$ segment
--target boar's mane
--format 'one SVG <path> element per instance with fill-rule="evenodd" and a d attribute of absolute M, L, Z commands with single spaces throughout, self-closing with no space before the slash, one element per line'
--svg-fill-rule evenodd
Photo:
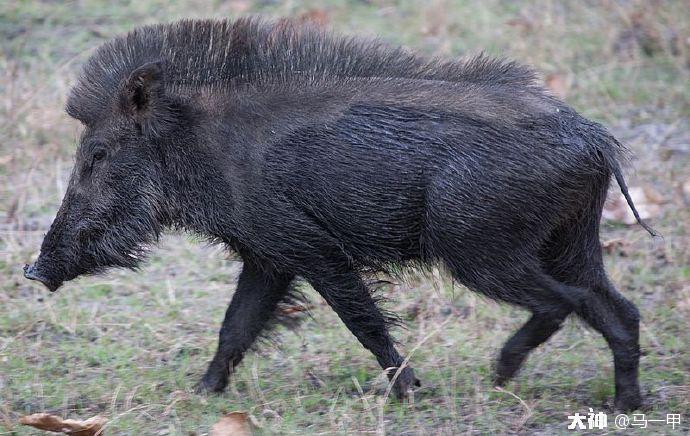
<path fill-rule="evenodd" d="M 112 106 L 114 98 L 131 72 L 147 62 L 162 61 L 165 77 L 165 86 L 169 89 L 204 86 L 209 87 L 227 87 L 231 83 L 287 82 L 292 77 L 299 76 L 315 82 L 335 77 L 388 77 L 472 83 L 476 86 L 509 86 L 524 92 L 529 89 L 543 93 L 532 70 L 516 63 L 487 57 L 482 55 L 462 61 L 450 61 L 424 57 L 399 47 L 391 47 L 380 41 L 332 35 L 317 27 L 294 23 L 288 20 L 264 22 L 256 18 L 245 18 L 236 20 L 185 20 L 171 24 L 161 24 L 142 27 L 108 42 L 98 49 L 85 66 L 82 74 L 68 99 L 67 113 L 87 124 L 97 119 Z"/>

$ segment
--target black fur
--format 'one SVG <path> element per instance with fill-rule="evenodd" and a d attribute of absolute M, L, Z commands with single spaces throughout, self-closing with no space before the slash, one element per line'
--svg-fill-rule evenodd
<path fill-rule="evenodd" d="M 572 311 L 602 333 L 613 350 L 616 372 L 616 406 L 634 410 L 641 402 L 636 373 L 639 357 L 637 309 L 614 289 L 605 275 L 598 235 L 601 212 L 612 174 L 627 194 L 618 163 L 625 150 L 601 125 L 587 120 L 549 94 L 538 83 L 530 70 L 514 63 L 482 57 L 457 62 L 427 58 L 377 42 L 335 36 L 285 21 L 270 23 L 245 19 L 236 21 L 190 21 L 141 28 L 103 45 L 88 62 L 68 101 L 67 111 L 86 125 L 64 202 L 43 244 L 38 262 L 27 269 L 27 277 L 44 281 L 53 291 L 65 280 L 113 266 L 133 268 L 165 227 L 195 232 L 227 246 L 242 256 L 245 265 L 221 330 L 219 349 L 199 387 L 217 392 L 226 386 L 229 373 L 267 326 L 280 303 L 290 298 L 293 279 L 303 277 L 319 292 L 383 368 L 397 368 L 403 363 L 386 328 L 394 318 L 381 313 L 364 278 L 365 273 L 444 263 L 456 279 L 478 293 L 531 310 L 534 317 L 507 342 L 498 360 L 496 381 L 501 384 L 513 376 L 528 353 L 555 332 Z M 394 386 L 398 397 L 418 381 L 410 367 L 403 369 Z"/>

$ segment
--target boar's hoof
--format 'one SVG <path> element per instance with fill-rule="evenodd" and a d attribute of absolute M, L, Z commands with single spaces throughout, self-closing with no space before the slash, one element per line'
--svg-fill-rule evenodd
<path fill-rule="evenodd" d="M 524 359 L 511 353 L 506 353 L 504 349 L 501 353 L 500 358 L 494 363 L 492 368 L 494 373 L 493 380 L 493 385 L 497 387 L 504 387 L 516 374 L 520 368 L 521 363 Z"/>
<path fill-rule="evenodd" d="M 495 374 L 493 380 L 493 385 L 497 387 L 503 387 L 511 380 L 513 376 L 515 371 L 504 371 L 498 370 Z"/>
<path fill-rule="evenodd" d="M 221 393 L 224 391 L 228 383 L 227 376 L 224 377 L 221 375 L 211 373 L 207 373 L 195 386 L 194 391 L 198 394 Z"/>
<path fill-rule="evenodd" d="M 395 396 L 399 400 L 403 400 L 407 398 L 410 390 L 414 387 L 421 387 L 421 381 L 415 377 L 414 372 L 411 368 L 407 367 L 402 370 L 395 382 L 392 390 Z"/>
<path fill-rule="evenodd" d="M 627 412 L 631 412 L 635 410 L 641 409 L 643 406 L 642 398 L 638 390 L 633 390 L 635 391 L 625 393 L 617 394 L 615 400 L 614 407 L 616 411 Z"/>

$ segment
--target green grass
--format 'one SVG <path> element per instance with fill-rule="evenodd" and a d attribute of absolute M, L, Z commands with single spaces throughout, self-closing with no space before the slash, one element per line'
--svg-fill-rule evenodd
<path fill-rule="evenodd" d="M 68 417 L 107 416 L 109 434 L 204 434 L 224 412 L 248 410 L 264 433 L 381 433 L 398 434 L 515 433 L 565 434 L 570 413 L 604 410 L 612 420 L 613 372 L 610 353 L 602 337 L 572 319 L 553 339 L 532 354 L 517 379 L 500 392 L 491 386 L 492 363 L 503 341 L 527 319 L 527 313 L 482 299 L 453 283 L 443 274 L 416 275 L 388 290 L 389 307 L 404 316 L 408 327 L 394 331 L 424 385 L 407 404 L 384 399 L 387 381 L 372 356 L 361 347 L 322 300 L 306 289 L 314 304 L 313 313 L 295 332 L 277 330 L 278 341 L 247 355 L 224 396 L 199 396 L 191 391 L 215 349 L 217 331 L 241 266 L 218 247 L 207 247 L 184 235 L 168 235 L 140 273 L 118 271 L 70 282 L 54 296 L 22 278 L 21 266 L 34 258 L 66 185 L 80 128 L 62 112 L 65 96 L 82 62 L 102 41 L 137 25 L 193 16 L 235 16 L 239 13 L 260 12 L 270 16 L 299 15 L 321 8 L 337 31 L 379 36 L 439 56 L 459 56 L 483 50 L 529 63 L 543 73 L 563 75 L 569 84 L 566 100 L 584 114 L 610 125 L 636 155 L 628 181 L 631 186 L 653 186 L 667 200 L 653 223 L 665 236 L 665 246 L 654 249 L 641 228 L 605 224 L 601 239 L 624 238 L 626 250 L 607 255 L 606 262 L 612 280 L 643 314 L 641 376 L 650 418 L 661 419 L 668 413 L 682 413 L 685 433 L 690 419 L 690 198 L 683 196 L 681 185 L 690 181 L 690 39 L 688 2 L 660 1 L 654 8 L 643 2 L 506 2 L 498 0 L 433 0 L 427 6 L 411 1 L 272 2 L 262 1 L 99 2 L 88 0 L 78 2 L 10 1 L 0 6 L 0 234 L 0 434 L 33 434 L 16 422 L 21 415 L 45 411 Z M 656 32 L 661 48 L 650 57 L 634 45 L 624 54 L 613 49 L 640 10 L 644 25 Z M 664 423 L 650 423 L 650 432 L 672 432 Z"/>

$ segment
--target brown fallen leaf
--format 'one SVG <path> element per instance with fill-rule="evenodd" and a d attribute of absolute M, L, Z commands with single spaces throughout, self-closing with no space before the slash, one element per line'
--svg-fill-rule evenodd
<path fill-rule="evenodd" d="M 54 432 L 59 432 L 75 436 L 91 436 L 102 435 L 102 428 L 107 423 L 107 419 L 98 415 L 83 421 L 71 419 L 63 419 L 57 416 L 44 413 L 38 413 L 21 417 L 19 422 L 24 425 L 31 426 L 38 429 Z"/>
<path fill-rule="evenodd" d="M 666 202 L 664 198 L 651 188 L 631 187 L 629 193 L 639 213 L 640 217 L 644 220 L 657 216 L 661 213 L 661 204 Z M 623 223 L 629 225 L 635 224 L 636 220 L 623 195 L 620 192 L 610 196 L 605 205 L 602 216 L 605 220 Z"/>
<path fill-rule="evenodd" d="M 247 436 L 251 435 L 251 430 L 249 422 L 250 420 L 248 414 L 245 412 L 232 412 L 220 418 L 220 420 L 213 425 L 210 432 L 210 436 Z"/>
<path fill-rule="evenodd" d="M 240 14 L 247 13 L 252 7 L 252 2 L 247 0 L 231 0 L 228 2 L 230 11 L 235 14 Z"/>
<path fill-rule="evenodd" d="M 528 34 L 534 32 L 536 26 L 534 21 L 530 18 L 526 16 L 518 16 L 520 17 L 511 18 L 504 23 L 509 26 L 514 27 L 518 29 L 524 34 Z"/>
<path fill-rule="evenodd" d="M 446 13 L 447 7 L 445 0 L 437 0 L 430 2 L 430 7 L 426 8 L 425 17 L 425 24 L 421 30 L 422 34 L 426 36 L 434 36 L 438 37 L 446 34 L 448 25 L 448 14 Z"/>
<path fill-rule="evenodd" d="M 318 27 L 324 28 L 329 24 L 330 20 L 329 14 L 326 10 L 322 9 L 312 9 L 304 12 L 296 16 L 295 18 L 298 23 L 310 23 Z"/>
<path fill-rule="evenodd" d="M 556 96 L 562 99 L 566 98 L 569 92 L 571 83 L 569 78 L 567 75 L 559 73 L 549 73 L 545 78 L 545 82 L 548 89 Z"/>
<path fill-rule="evenodd" d="M 627 254 L 625 249 L 629 246 L 629 242 L 621 238 L 617 238 L 611 239 L 605 241 L 601 244 L 604 252 L 608 254 L 613 254 L 617 252 L 623 255 Z"/>

